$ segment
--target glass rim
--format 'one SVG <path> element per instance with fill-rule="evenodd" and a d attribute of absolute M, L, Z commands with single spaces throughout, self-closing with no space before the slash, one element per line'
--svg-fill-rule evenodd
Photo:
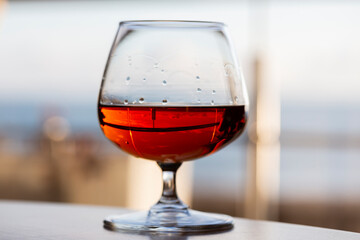
<path fill-rule="evenodd" d="M 221 28 L 226 27 L 226 24 L 222 22 L 211 21 L 183 20 L 125 20 L 127 21 L 123 21 L 119 22 L 119 26 L 124 26 L 145 27 L 154 27 L 165 28 L 169 27 L 174 28 L 205 28 L 214 27 Z"/>

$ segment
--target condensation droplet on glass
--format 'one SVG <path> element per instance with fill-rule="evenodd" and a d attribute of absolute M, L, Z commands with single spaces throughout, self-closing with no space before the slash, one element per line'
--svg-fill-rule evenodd
<path fill-rule="evenodd" d="M 214 105 L 214 100 L 211 100 L 211 105 Z"/>
<path fill-rule="evenodd" d="M 228 101 L 230 102 L 228 103 L 233 104 L 233 101 L 231 100 Z"/>
<path fill-rule="evenodd" d="M 224 71 L 225 76 L 230 76 L 232 73 L 234 68 L 232 64 L 228 63 L 224 65 L 224 69 L 225 73 Z"/>
<path fill-rule="evenodd" d="M 125 140 L 125 144 L 129 144 L 129 142 Z"/>
<path fill-rule="evenodd" d="M 216 90 L 212 90 L 212 94 L 216 94 Z"/>
<path fill-rule="evenodd" d="M 196 79 L 199 80 L 200 78 L 200 76 L 196 76 Z"/>
<path fill-rule="evenodd" d="M 198 98 L 197 103 L 200 103 L 202 101 L 199 99 Z"/>
<path fill-rule="evenodd" d="M 239 100 L 239 99 L 236 95 L 234 99 L 237 104 Z"/>
<path fill-rule="evenodd" d="M 165 72 L 165 70 L 163 69 L 161 69 L 161 72 Z"/>
<path fill-rule="evenodd" d="M 162 83 L 164 86 L 167 85 L 167 81 L 165 80 L 163 80 Z"/>
<path fill-rule="evenodd" d="M 113 105 L 113 102 L 110 102 L 110 105 Z"/>
<path fill-rule="evenodd" d="M 153 67 L 156 68 L 160 67 L 159 66 L 158 62 L 157 64 L 156 62 Z"/>
<path fill-rule="evenodd" d="M 201 88 L 197 88 L 197 92 L 201 92 L 202 91 Z"/>
<path fill-rule="evenodd" d="M 139 98 L 139 103 L 144 103 L 145 99 L 144 101 L 144 98 Z"/>
<path fill-rule="evenodd" d="M 130 79 L 129 75 L 126 79 L 125 83 L 127 86 L 130 82 L 131 77 Z"/>
<path fill-rule="evenodd" d="M 163 103 L 164 105 L 167 104 L 168 100 L 167 102 L 167 99 L 163 99 L 162 101 L 162 105 Z"/>
<path fill-rule="evenodd" d="M 146 78 L 143 78 L 143 81 L 146 81 Z"/>
<path fill-rule="evenodd" d="M 126 105 L 128 104 L 128 100 L 126 98 L 124 101 L 125 106 Z"/>

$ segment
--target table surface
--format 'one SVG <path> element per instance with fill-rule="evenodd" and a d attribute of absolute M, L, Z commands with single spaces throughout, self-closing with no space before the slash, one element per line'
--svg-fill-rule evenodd
<path fill-rule="evenodd" d="M 129 212 L 129 210 L 118 208 L 68 204 L 13 201 L 0 201 L 0 239 L 8 240 L 17 239 L 25 240 L 32 239 L 73 240 L 88 239 L 104 240 L 141 239 L 178 239 L 183 240 L 200 239 L 217 239 L 226 240 L 230 239 L 253 240 L 351 240 L 360 240 L 360 234 L 336 230 L 275 222 L 263 221 L 259 221 L 237 218 L 234 219 L 235 225 L 233 229 L 227 232 L 221 233 L 203 235 L 183 236 L 158 236 L 131 234 L 108 231 L 102 227 L 102 221 L 105 216 L 117 213 L 122 213 Z"/>

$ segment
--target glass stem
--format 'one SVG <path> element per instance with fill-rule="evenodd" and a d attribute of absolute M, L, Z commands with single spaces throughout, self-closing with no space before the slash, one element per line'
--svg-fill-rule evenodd
<path fill-rule="evenodd" d="M 163 189 L 161 199 L 160 197 L 160 202 L 165 203 L 172 203 L 180 201 L 177 196 L 176 187 L 176 173 L 177 169 L 181 166 L 181 163 L 158 163 L 158 164 L 162 170 L 163 185 Z"/>
<path fill-rule="evenodd" d="M 165 163 L 157 162 L 162 171 L 163 183 L 163 188 L 162 195 L 159 201 L 151 208 L 150 213 L 157 213 L 166 211 L 169 212 L 184 212 L 188 211 L 188 206 L 185 204 L 178 198 L 176 190 L 176 170 L 180 167 L 182 163 Z"/>

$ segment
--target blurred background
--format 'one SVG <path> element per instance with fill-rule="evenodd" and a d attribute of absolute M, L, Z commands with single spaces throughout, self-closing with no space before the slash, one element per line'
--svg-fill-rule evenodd
<path fill-rule="evenodd" d="M 120 206 L 136 209 L 148 209 L 159 197 L 161 189 L 160 171 L 154 162 L 132 158 L 121 152 L 102 135 L 97 118 L 97 96 L 104 67 L 119 21 L 149 19 L 222 21 L 227 24 L 248 86 L 251 102 L 247 131 L 236 141 L 218 153 L 183 165 L 179 171 L 179 193 L 185 202 L 195 209 L 229 214 L 233 216 L 280 221 L 360 232 L 360 43 L 360 1 L 299 1 L 241 0 L 143 1 L 139 0 L 109 1 L 31 1 L 0 1 L 0 199 L 34 200 Z"/>

